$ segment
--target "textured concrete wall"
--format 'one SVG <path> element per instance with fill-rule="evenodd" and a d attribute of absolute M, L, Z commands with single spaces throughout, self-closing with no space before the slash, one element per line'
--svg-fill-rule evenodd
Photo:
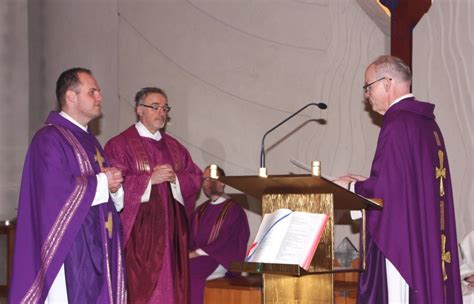
<path fill-rule="evenodd" d="M 143 86 L 160 86 L 167 91 L 172 108 L 168 132 L 184 143 L 200 167 L 214 162 L 223 167 L 229 175 L 248 175 L 257 173 L 261 136 L 272 126 L 308 102 L 323 101 L 329 105 L 328 110 L 309 109 L 267 137 L 267 167 L 270 174 L 305 173 L 288 161 L 293 158 L 308 164 L 312 160 L 322 161 L 323 175 L 336 176 L 350 172 L 368 174 L 378 133 L 377 118 L 369 112 L 362 102 L 363 73 L 367 64 L 378 55 L 388 52 L 388 38 L 356 2 L 351 0 L 275 1 L 232 1 L 184 0 L 167 1 L 107 0 L 48 0 L 28 1 L 3 1 L 0 7 L 2 16 L 0 58 L 2 65 L 0 89 L 3 105 L 10 101 L 10 107 L 2 107 L 1 152 L 4 159 L 1 176 L 1 211 L 6 218 L 14 215 L 21 167 L 28 139 L 42 123 L 50 109 L 55 108 L 54 84 L 60 72 L 72 66 L 85 66 L 93 70 L 104 95 L 104 117 L 98 121 L 99 137 L 102 143 L 134 122 L 133 99 L 135 92 Z M 415 95 L 437 104 L 437 115 L 446 137 L 455 186 L 459 234 L 472 228 L 472 122 L 472 87 L 468 85 L 472 76 L 472 4 L 467 0 L 435 1 L 433 7 L 416 28 L 414 48 Z M 254 231 L 258 226 L 259 216 L 248 214 Z M 349 225 L 337 230 L 340 235 L 350 233 Z M 10 133 L 12 123 L 21 127 Z"/>
<path fill-rule="evenodd" d="M 18 198 L 18 192 L 24 157 L 27 149 L 29 120 L 28 109 L 28 29 L 27 0 L 7 0 L 0 3 L 0 105 L 0 220 L 9 219 L 15 216 Z"/>

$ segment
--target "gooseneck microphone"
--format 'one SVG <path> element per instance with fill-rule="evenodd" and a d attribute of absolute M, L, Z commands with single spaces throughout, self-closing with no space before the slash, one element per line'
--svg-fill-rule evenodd
<path fill-rule="evenodd" d="M 260 165 L 259 176 L 263 177 L 267 177 L 265 165 L 265 153 L 264 142 L 267 135 L 288 121 L 308 107 L 311 106 L 316 106 L 321 109 L 323 110 L 327 109 L 327 105 L 326 104 L 321 102 L 322 103 L 310 103 L 304 106 L 298 110 L 270 129 L 263 135 L 261 143 L 260 160 Z"/>

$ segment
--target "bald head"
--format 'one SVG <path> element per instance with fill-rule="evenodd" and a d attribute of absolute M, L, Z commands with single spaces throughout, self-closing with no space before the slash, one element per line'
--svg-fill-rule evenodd
<path fill-rule="evenodd" d="M 411 86 L 412 76 L 411 71 L 409 67 L 399 58 L 394 56 L 388 55 L 384 55 L 379 57 L 370 64 L 369 67 L 373 67 L 375 71 L 377 77 L 389 76 L 394 79 L 401 83 L 405 83 Z"/>

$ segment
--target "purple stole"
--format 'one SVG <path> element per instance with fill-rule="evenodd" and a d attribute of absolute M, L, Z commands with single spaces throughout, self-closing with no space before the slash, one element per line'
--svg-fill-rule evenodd
<path fill-rule="evenodd" d="M 114 219 L 110 211 L 105 214 L 107 208 L 103 208 L 99 205 L 99 217 L 104 226 L 101 230 L 102 247 L 105 257 L 105 261 L 107 292 L 108 303 L 120 303 L 126 303 L 125 277 L 123 270 L 122 251 L 120 239 L 120 229 L 113 229 L 113 225 L 119 223 L 118 217 Z M 71 146 L 74 150 L 77 161 L 81 170 L 81 177 L 88 176 L 95 176 L 95 172 L 83 147 L 70 130 L 56 125 L 52 125 L 58 130 Z M 68 298 L 74 302 L 74 299 L 81 299 L 81 290 L 84 286 L 67 283 L 73 282 L 78 280 L 76 276 L 68 274 L 74 272 L 66 270 L 66 279 L 68 291 Z M 61 212 L 51 232 L 53 234 L 61 230 L 60 224 L 56 226 L 56 224 L 63 222 L 63 225 L 67 225 L 67 219 L 64 219 L 64 214 L 73 213 L 77 206 L 69 205 L 70 200 L 68 200 L 63 209 L 65 213 Z M 84 265 L 77 265 L 77 261 L 69 257 L 65 261 L 65 265 L 67 269 L 79 268 Z M 113 237 L 117 241 L 113 242 L 116 248 L 109 248 L 109 240 Z M 114 275 L 114 280 L 111 275 L 112 268 L 118 270 Z M 111 260 L 117 263 L 116 267 L 111 267 Z M 70 196 L 82 196 L 75 191 Z M 71 250 L 70 255 L 75 253 L 75 245 Z M 117 297 L 116 302 L 113 297 L 116 291 Z M 81 254 L 81 248 L 79 248 L 77 254 Z M 109 229 L 105 224 L 112 225 Z M 116 255 L 112 258 L 110 254 Z M 115 281 L 115 285 L 113 288 L 113 281 Z M 50 237 L 54 240 L 54 235 Z M 82 276 L 79 280 L 83 280 Z"/>
<path fill-rule="evenodd" d="M 124 267 L 122 259 L 122 254 L 120 242 L 120 229 L 113 229 L 114 224 L 120 223 L 118 217 L 113 217 L 112 212 L 105 210 L 108 208 L 99 205 L 99 216 L 101 223 L 112 225 L 111 228 L 103 227 L 101 235 L 102 243 L 102 249 L 104 253 L 105 267 L 107 273 L 105 274 L 107 287 L 107 297 L 108 303 L 127 303 L 125 283 Z M 70 130 L 56 125 L 52 125 L 57 128 L 74 150 L 79 166 L 81 169 L 82 176 L 94 176 L 95 174 L 86 152 L 80 143 Z M 74 258 L 70 257 L 74 252 L 75 249 L 73 245 L 70 255 L 65 262 L 66 268 L 66 283 L 68 287 L 68 293 L 73 293 L 67 295 L 70 301 L 75 299 L 79 301 L 84 300 L 79 296 L 83 291 L 80 286 L 76 286 L 68 282 L 77 280 L 77 278 L 68 274 L 73 271 L 67 269 L 77 268 L 73 272 L 80 272 L 80 268 L 85 265 L 78 265 Z M 112 242 L 107 240 L 114 238 L 118 245 L 113 248 L 109 248 Z M 111 272 L 114 268 L 117 271 L 112 279 Z M 115 267 L 112 267 L 111 262 L 117 263 Z M 70 200 L 64 205 L 66 209 Z M 65 210 L 65 213 L 71 212 L 75 211 Z M 81 248 L 76 254 L 81 254 Z M 76 195 L 74 190 L 71 196 Z M 52 231 L 56 231 L 54 225 Z M 81 275 L 80 279 L 84 279 Z M 57 219 L 61 221 L 60 217 Z M 116 300 L 114 296 L 116 293 Z M 110 256 L 112 254 L 115 256 Z"/>
<path fill-rule="evenodd" d="M 150 161 L 144 147 L 142 142 L 138 133 L 132 132 L 132 129 L 128 129 L 125 138 L 127 142 L 127 146 L 132 150 L 133 159 L 135 160 L 136 171 L 145 173 L 148 180 L 151 175 L 151 168 Z M 140 201 L 136 204 L 128 204 L 126 209 L 124 209 L 121 215 L 124 228 L 124 242 L 126 245 L 136 216 L 140 207 Z M 146 190 L 147 183 L 149 182 L 144 180 L 144 185 L 142 193 Z M 140 194 L 139 199 L 142 198 Z"/>
<path fill-rule="evenodd" d="M 221 203 L 224 205 L 217 218 L 215 223 L 213 224 L 211 232 L 207 243 L 209 244 L 215 240 L 218 236 L 223 223 L 225 220 L 229 210 L 235 203 L 231 200 L 227 199 L 227 200 Z M 198 207 L 197 214 L 197 219 L 195 222 L 193 229 L 194 235 L 196 235 L 198 230 L 199 222 L 203 214 L 207 208 L 211 203 L 209 200 Z"/>

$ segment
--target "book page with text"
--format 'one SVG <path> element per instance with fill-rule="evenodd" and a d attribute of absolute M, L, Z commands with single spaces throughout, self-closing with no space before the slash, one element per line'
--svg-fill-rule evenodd
<path fill-rule="evenodd" d="M 286 264 L 296 264 L 307 270 L 311 262 L 313 256 L 318 244 L 328 218 L 327 214 L 320 214 L 304 212 L 293 212 L 288 209 L 280 209 L 265 215 L 263 219 L 254 242 L 250 248 L 247 255 L 246 261 L 251 262 L 273 263 Z"/>
<path fill-rule="evenodd" d="M 273 260 L 278 252 L 289 225 L 291 217 L 292 211 L 288 209 L 279 209 L 269 214 L 265 214 L 263 218 L 253 244 L 251 246 L 247 255 L 246 261 L 251 262 L 267 262 Z"/>
<path fill-rule="evenodd" d="M 275 258 L 275 263 L 292 264 L 296 264 L 305 269 L 310 266 L 304 264 L 309 258 L 309 263 L 313 256 L 327 220 L 328 216 L 324 214 L 320 214 L 303 212 L 293 212 L 290 223 L 285 235 L 284 234 L 281 247 Z"/>

